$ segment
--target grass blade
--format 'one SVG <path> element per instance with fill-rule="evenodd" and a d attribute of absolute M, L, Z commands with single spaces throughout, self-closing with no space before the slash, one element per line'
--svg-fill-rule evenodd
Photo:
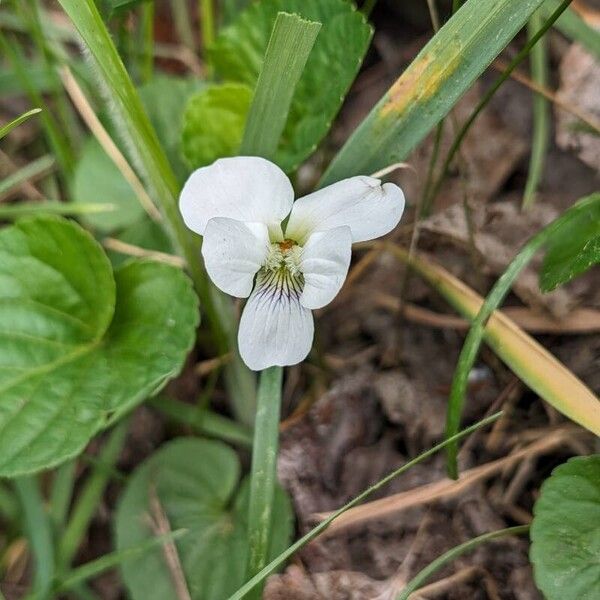
<path fill-rule="evenodd" d="M 312 529 L 267 565 L 227 600 L 240 600 L 263 581 L 269 575 L 289 559 L 295 553 L 323 532 L 337 517 L 358 504 L 391 481 L 411 468 L 444 448 L 449 444 L 464 438 L 480 428 L 488 425 L 498 419 L 502 413 L 496 413 L 484 419 L 465 429 L 452 438 L 443 441 L 408 462 L 382 479 L 378 482 L 365 490 L 348 503 L 333 513 L 326 519 Z"/>
<path fill-rule="evenodd" d="M 34 108 L 24 113 L 7 124 L 1 127 L 0 128 L 0 140 L 4 137 L 13 129 L 33 116 L 43 111 L 41 108 Z"/>
<path fill-rule="evenodd" d="M 50 172 L 54 166 L 55 162 L 54 158 L 50 155 L 46 155 L 35 160 L 26 165 L 14 173 L 8 176 L 0 182 L 0 200 L 7 198 L 20 188 L 25 182 L 37 179 Z"/>
<path fill-rule="evenodd" d="M 295 89 L 322 24 L 302 19 L 298 16 L 280 12 L 276 19 L 267 48 L 262 69 L 260 73 L 248 117 L 239 154 L 249 154 L 262 156 L 269 159 L 273 159 L 288 116 Z"/>
<path fill-rule="evenodd" d="M 110 468 L 116 463 L 124 443 L 127 432 L 128 420 L 120 422 L 110 434 L 108 439 L 99 456 L 99 461 L 104 467 L 96 467 L 90 475 L 84 486 L 74 507 L 70 518 L 61 538 L 58 553 L 58 563 L 61 571 L 66 571 L 77 551 L 83 537 L 96 510 L 110 477 Z"/>
<path fill-rule="evenodd" d="M 247 447 L 252 446 L 252 432 L 244 426 L 209 410 L 204 409 L 169 398 L 159 397 L 150 400 L 150 404 L 174 420 L 193 429 L 201 434 L 220 439 Z"/>
<path fill-rule="evenodd" d="M 449 563 L 466 553 L 472 551 L 480 545 L 494 539 L 514 535 L 526 534 L 529 530 L 529 525 L 523 525 L 503 529 L 481 535 L 475 538 L 461 544 L 449 550 L 433 561 L 413 578 L 396 598 L 396 600 L 408 600 L 411 594 L 424 585 L 432 575 Z"/>
<path fill-rule="evenodd" d="M 452 107 L 527 21 L 544 0 L 468 0 L 429 42 L 356 130 L 324 174 L 321 185 L 327 185 L 349 176 L 374 172 L 389 164 L 402 161 L 408 154 Z"/>
<path fill-rule="evenodd" d="M 65 216 L 76 216 L 101 213 L 113 211 L 116 207 L 110 204 L 96 203 L 68 203 L 56 201 L 33 201 L 31 202 L 21 202 L 14 204 L 4 205 L 0 205 L 0 219 L 11 220 L 17 219 L 26 216 L 31 216 L 39 214 L 55 214 Z"/>
<path fill-rule="evenodd" d="M 99 575 L 108 570 L 119 566 L 126 561 L 134 559 L 165 543 L 174 541 L 184 536 L 188 531 L 184 529 L 180 529 L 151 539 L 137 545 L 107 554 L 97 559 L 84 564 L 71 571 L 60 583 L 57 587 L 57 591 L 62 592 L 78 586 L 88 580 Z"/>
<path fill-rule="evenodd" d="M 544 171 L 545 160 L 550 138 L 550 107 L 548 102 L 541 94 L 534 94 L 532 99 L 533 105 L 533 130 L 531 154 L 527 179 L 522 203 L 524 208 L 529 208 L 535 200 L 537 190 Z M 531 66 L 531 78 L 538 86 L 547 87 L 549 79 L 549 60 L 546 39 L 542 37 L 532 49 L 530 54 Z M 543 19 L 539 11 L 532 15 L 528 25 L 529 38 L 532 39 L 543 24 Z"/>
<path fill-rule="evenodd" d="M 14 484 L 23 512 L 24 526 L 35 561 L 35 570 L 33 578 L 33 590 L 29 596 L 38 600 L 43 600 L 49 597 L 53 580 L 55 567 L 54 558 L 54 550 L 50 520 L 44 508 L 44 501 L 40 491 L 39 482 L 35 476 L 16 479 Z"/>

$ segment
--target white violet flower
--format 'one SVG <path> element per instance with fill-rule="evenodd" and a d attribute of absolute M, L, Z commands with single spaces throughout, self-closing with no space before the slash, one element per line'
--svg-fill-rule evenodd
<path fill-rule="evenodd" d="M 207 272 L 216 286 L 232 296 L 248 299 L 242 314 L 238 334 L 239 351 L 244 362 L 253 370 L 261 370 L 274 365 L 285 366 L 301 362 L 311 350 L 314 331 L 312 311 L 330 303 L 338 293 L 347 275 L 351 257 L 351 243 L 375 239 L 387 233 L 398 224 L 404 208 L 404 195 L 399 187 L 372 177 L 358 176 L 343 180 L 294 201 L 294 192 L 289 179 L 279 167 L 265 159 L 257 157 L 235 157 L 221 159 L 192 173 L 181 192 L 180 209 L 187 227 L 204 237 L 202 251 Z"/>

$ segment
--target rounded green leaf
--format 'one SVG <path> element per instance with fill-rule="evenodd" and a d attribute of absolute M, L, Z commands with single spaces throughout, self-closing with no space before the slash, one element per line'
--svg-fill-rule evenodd
<path fill-rule="evenodd" d="M 246 120 L 253 94 L 252 89 L 245 85 L 234 83 L 227 83 L 208 86 L 193 96 L 188 103 L 183 117 L 182 146 L 183 153 L 191 168 L 197 168 L 209 164 L 221 157 L 233 156 L 237 153 L 241 143 Z"/>
<path fill-rule="evenodd" d="M 155 520 L 167 521 L 170 530 L 187 529 L 188 533 L 176 541 L 176 548 L 192 600 L 223 600 L 243 585 L 248 544 L 247 535 L 248 487 L 245 482 L 236 494 L 240 468 L 239 461 L 234 451 L 223 443 L 192 438 L 181 438 L 167 444 L 138 468 L 130 479 L 117 511 L 116 528 L 117 548 L 124 549 L 145 542 L 159 534 Z M 132 600 L 163 600 L 176 597 L 173 585 L 173 577 L 166 562 L 163 548 L 159 548 L 121 565 L 123 576 Z M 276 492 L 270 557 L 273 558 L 287 547 L 292 531 L 292 515 L 290 503 L 284 492 L 279 487 Z"/>
<path fill-rule="evenodd" d="M 548 600 L 597 600 L 600 590 L 600 454 L 586 457 L 576 457 L 555 469 L 550 477 L 543 484 L 540 497 L 534 506 L 534 518 L 531 529 L 531 556 L 536 584 Z"/>
<path fill-rule="evenodd" d="M 16 476 L 53 466 L 77 454 L 95 433 L 141 401 L 178 373 L 193 342 L 198 318 L 197 300 L 187 277 L 176 268 L 149 261 L 132 262 L 113 273 L 106 255 L 90 235 L 73 222 L 61 218 L 45 216 L 22 221 L 0 231 L 0 476 Z"/>

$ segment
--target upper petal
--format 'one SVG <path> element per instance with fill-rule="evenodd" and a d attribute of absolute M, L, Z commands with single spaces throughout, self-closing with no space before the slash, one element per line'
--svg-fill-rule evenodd
<path fill-rule="evenodd" d="M 311 309 L 321 308 L 333 300 L 341 288 L 346 278 L 351 258 L 352 233 L 348 225 L 324 232 L 314 232 L 308 239 L 303 248 L 300 269 L 303 273 L 305 282 L 300 298 L 300 303 L 305 307 Z"/>
<path fill-rule="evenodd" d="M 203 236 L 208 222 L 213 217 L 226 217 L 246 222 L 258 222 L 270 225 L 278 224 L 289 214 L 294 196 L 293 188 L 287 176 L 276 164 L 259 157 L 234 157 L 220 159 L 209 166 L 200 168 L 192 173 L 185 184 L 180 195 L 179 208 L 187 227 Z"/>
<path fill-rule="evenodd" d="M 379 237 L 391 231 L 398 223 L 404 210 L 405 201 L 403 191 L 396 184 L 388 183 L 381 185 L 381 181 L 375 178 L 364 176 L 356 176 L 333 184 L 297 200 L 293 206 L 285 235 L 302 244 L 313 231 L 322 231 L 345 225 L 351 228 L 353 242 L 365 241 Z"/>
<path fill-rule="evenodd" d="M 251 293 L 255 275 L 262 265 L 267 255 L 269 247 L 269 238 L 267 226 L 262 223 L 245 223 L 228 218 L 218 217 L 209 220 L 205 230 L 202 248 L 202 253 L 208 274 L 217 287 L 228 294 L 238 297 L 246 297 Z"/>
<path fill-rule="evenodd" d="M 271 366 L 284 366 L 297 364 L 306 358 L 312 346 L 314 331 L 312 312 L 300 304 L 299 299 L 300 291 L 292 280 L 278 281 L 271 275 L 259 273 L 256 286 L 243 310 L 238 333 L 238 344 L 241 357 L 251 370 L 262 370 Z"/>

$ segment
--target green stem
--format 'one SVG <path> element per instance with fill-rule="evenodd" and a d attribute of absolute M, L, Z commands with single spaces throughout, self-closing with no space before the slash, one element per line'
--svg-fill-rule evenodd
<path fill-rule="evenodd" d="M 452 383 L 447 411 L 446 432 L 446 439 L 453 437 L 459 428 L 467 391 L 468 379 L 476 359 L 484 334 L 487 321 L 491 315 L 500 305 L 510 290 L 515 280 L 540 248 L 546 244 L 551 237 L 564 223 L 569 221 L 579 214 L 585 214 L 590 206 L 598 200 L 594 196 L 577 203 L 527 242 L 492 288 L 475 319 L 473 320 L 459 357 Z M 452 442 L 447 449 L 447 468 L 449 476 L 456 479 L 458 475 L 457 457 L 458 453 L 458 442 Z"/>
<path fill-rule="evenodd" d="M 35 562 L 35 569 L 33 579 L 33 588 L 28 597 L 37 600 L 42 600 L 49 597 L 53 580 L 55 564 L 50 520 L 44 508 L 44 501 L 40 490 L 38 480 L 32 476 L 16 479 L 13 484 L 23 510 L 24 526 Z"/>
<path fill-rule="evenodd" d="M 522 203 L 524 209 L 530 208 L 535 200 L 537 189 L 543 174 L 546 153 L 548 149 L 550 134 L 550 120 L 549 103 L 542 95 L 534 93 L 532 98 L 533 106 L 533 132 L 531 154 L 527 180 Z M 542 38 L 531 50 L 531 72 L 532 80 L 541 87 L 547 87 L 548 81 L 548 55 L 546 39 Z M 530 40 L 543 23 L 542 12 L 538 11 L 532 15 L 528 24 L 528 33 Z"/>
<path fill-rule="evenodd" d="M 58 562 L 61 572 L 65 572 L 71 563 L 97 509 L 111 475 L 110 469 L 96 467 L 91 474 L 85 484 L 74 507 L 70 518 L 59 545 Z M 115 427 L 110 434 L 106 443 L 99 456 L 99 462 L 103 465 L 114 466 L 121 452 L 127 432 L 128 420 L 124 420 Z"/>
<path fill-rule="evenodd" d="M 411 594 L 420 588 L 428 581 L 431 576 L 447 564 L 462 555 L 491 540 L 503 537 L 523 534 L 529 532 L 529 525 L 525 525 L 507 528 L 484 534 L 451 549 L 440 556 L 419 572 L 406 586 L 396 598 L 396 600 L 408 600 Z"/>
<path fill-rule="evenodd" d="M 33 116 L 41 112 L 43 110 L 40 108 L 35 108 L 28 111 L 17 117 L 10 122 L 0 128 L 0 139 L 7 135 L 10 131 Z"/>
<path fill-rule="evenodd" d="M 545 34 L 559 17 L 568 7 L 572 0 L 564 0 L 560 5 L 544 23 L 542 27 L 529 39 L 527 43 L 511 61 L 505 70 L 495 81 L 487 91 L 469 117 L 465 122 L 456 136 L 449 151 L 435 185 L 433 187 L 431 196 L 427 203 L 432 203 L 435 198 L 438 194 L 445 179 L 448 173 L 453 160 L 470 128 L 481 112 L 489 102 L 496 92 L 509 77 L 516 67 L 527 57 L 534 46 Z"/>
<path fill-rule="evenodd" d="M 150 400 L 150 404 L 174 420 L 195 430 L 200 434 L 218 438 L 229 442 L 247 447 L 252 446 L 252 432 L 246 427 L 207 409 L 203 409 L 169 398 L 159 396 Z"/>
<path fill-rule="evenodd" d="M 154 25 L 155 7 L 154 2 L 147 2 L 141 6 L 141 24 L 140 24 L 142 43 L 142 52 L 140 56 L 140 76 L 142 83 L 147 83 L 153 78 L 154 54 Z"/>
<path fill-rule="evenodd" d="M 67 574 L 59 583 L 56 587 L 56 591 L 63 592 L 76 587 L 108 570 L 121 566 L 124 562 L 138 558 L 151 550 L 163 545 L 167 542 L 176 540 L 182 537 L 187 533 L 187 529 L 180 529 L 164 535 L 158 536 L 142 542 L 134 546 L 106 554 L 96 559 L 77 567 Z"/>
<path fill-rule="evenodd" d="M 54 477 L 52 484 L 50 499 L 50 516 L 54 531 L 57 538 L 61 536 L 64 526 L 72 498 L 76 475 L 77 460 L 71 460 L 61 465 L 54 473 Z"/>
<path fill-rule="evenodd" d="M 215 35 L 214 0 L 199 0 L 199 8 L 201 31 L 201 37 L 204 54 L 204 58 L 206 59 L 207 49 L 214 43 Z"/>
<path fill-rule="evenodd" d="M 283 369 L 279 367 L 271 367 L 261 372 L 257 400 L 251 472 L 248 520 L 248 531 L 249 549 L 246 573 L 249 579 L 262 569 L 267 562 L 271 528 L 272 509 L 277 478 L 276 469 Z M 257 587 L 249 598 L 260 598 L 260 587 Z"/>

